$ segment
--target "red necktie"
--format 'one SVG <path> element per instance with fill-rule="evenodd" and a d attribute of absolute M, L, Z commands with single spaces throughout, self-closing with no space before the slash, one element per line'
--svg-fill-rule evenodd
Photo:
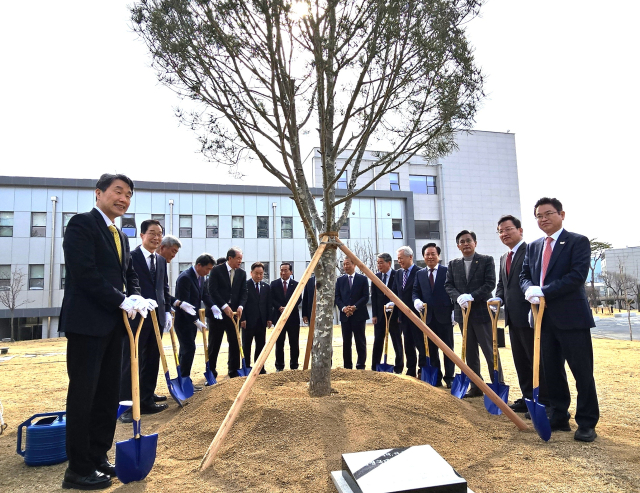
<path fill-rule="evenodd" d="M 551 243 L 554 239 L 551 237 L 546 237 L 546 243 L 544 249 L 542 263 L 542 272 L 540 284 L 542 286 L 544 286 L 544 281 L 552 253 Z"/>
<path fill-rule="evenodd" d="M 255 285 L 256 293 L 259 299 L 260 292 L 259 289 L 259 285 L 257 282 Z"/>
<path fill-rule="evenodd" d="M 285 295 L 287 291 L 287 281 L 283 281 L 283 288 Z"/>
<path fill-rule="evenodd" d="M 429 278 L 430 285 L 432 292 L 434 288 L 434 280 L 433 273 L 434 269 L 430 269 Z"/>
<path fill-rule="evenodd" d="M 510 251 L 507 258 L 506 263 L 506 269 L 507 277 L 509 276 L 510 270 L 512 263 L 512 259 L 514 254 L 513 251 Z"/>

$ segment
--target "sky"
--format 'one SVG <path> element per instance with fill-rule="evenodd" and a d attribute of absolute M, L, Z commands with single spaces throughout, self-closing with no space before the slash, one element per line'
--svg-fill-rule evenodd
<path fill-rule="evenodd" d="M 468 24 L 468 36 L 475 49 L 476 61 L 485 74 L 486 97 L 476 117 L 475 129 L 515 133 L 525 240 L 542 236 L 533 217 L 533 205 L 540 196 L 559 197 L 566 211 L 565 228 L 620 247 L 640 245 L 640 229 L 634 228 L 640 172 L 637 150 L 639 103 L 637 84 L 639 74 L 637 26 L 640 2 L 627 0 L 605 2 L 565 0 L 528 2 L 515 0 L 487 0 L 479 17 Z M 0 175 L 95 178 L 104 172 L 124 172 L 134 179 L 183 182 L 236 183 L 224 167 L 205 162 L 193 132 L 179 124 L 173 112 L 182 102 L 168 89 L 157 82 L 146 47 L 130 28 L 128 2 L 33 1 L 28 4 L 13 1 L 3 6 L 3 27 L 0 31 L 3 73 L 0 81 Z M 254 164 L 242 170 L 245 184 L 274 183 L 272 177 Z"/>

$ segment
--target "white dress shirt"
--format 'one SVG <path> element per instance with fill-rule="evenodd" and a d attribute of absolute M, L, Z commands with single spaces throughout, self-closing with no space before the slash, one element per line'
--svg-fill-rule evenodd
<path fill-rule="evenodd" d="M 115 225 L 111 220 L 111 219 L 107 217 L 103 211 L 99 208 L 98 207 L 94 207 L 102 216 L 107 226 L 108 227 L 112 225 L 116 226 Z"/>
<path fill-rule="evenodd" d="M 156 269 L 157 267 L 157 258 L 155 253 L 154 252 L 150 252 L 141 245 L 140 248 L 144 256 L 147 266 L 150 271 L 151 263 L 151 256 L 153 255 L 155 259 L 156 263 Z M 197 276 L 197 271 L 196 274 Z"/>
<path fill-rule="evenodd" d="M 551 251 L 552 253 L 558 238 L 563 231 L 563 228 L 560 228 L 559 230 L 551 235 L 549 236 L 553 239 L 552 240 L 550 244 Z M 546 237 L 545 236 L 544 243 L 542 254 L 542 260 L 544 257 L 544 253 L 547 247 Z M 539 286 L 542 286 L 542 268 L 541 270 L 541 275 L 539 281 Z"/>

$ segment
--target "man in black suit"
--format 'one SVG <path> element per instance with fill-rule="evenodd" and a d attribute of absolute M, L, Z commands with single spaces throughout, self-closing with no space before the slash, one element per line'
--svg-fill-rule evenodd
<path fill-rule="evenodd" d="M 302 306 L 301 311 L 302 309 L 303 324 L 309 324 L 312 312 L 313 305 L 315 293 L 315 280 L 316 282 L 315 274 L 312 274 L 304 288 L 303 293 Z"/>
<path fill-rule="evenodd" d="M 398 310 L 398 318 L 403 336 L 407 370 L 406 374 L 410 376 L 416 377 L 416 363 L 421 368 L 426 364 L 426 358 L 424 344 L 423 332 L 411 322 L 405 314 Z M 413 262 L 413 250 L 408 246 L 404 246 L 397 250 L 397 256 L 398 262 L 401 268 L 396 271 L 394 282 L 392 290 L 403 302 L 419 316 L 413 305 L 413 287 L 416 275 L 419 269 Z M 387 306 L 394 306 L 394 303 L 388 303 Z M 418 352 L 418 357 L 416 357 L 416 349 Z"/>
<path fill-rule="evenodd" d="M 439 266 L 441 249 L 434 242 L 423 245 L 422 254 L 427 267 L 418 271 L 414 284 L 413 293 L 414 308 L 420 313 L 427 306 L 427 314 L 426 323 L 450 349 L 454 348 L 452 317 L 453 304 L 444 287 L 447 273 L 447 267 Z M 448 357 L 443 355 L 445 371 L 443 375 L 440 365 L 438 347 L 429 339 L 429 350 L 431 362 L 431 366 L 438 368 L 438 380 L 436 386 L 441 386 L 443 377 L 447 387 L 451 389 L 451 383 L 454 379 L 455 365 Z"/>
<path fill-rule="evenodd" d="M 266 326 L 271 327 L 272 323 L 271 320 L 272 306 L 271 301 L 270 286 L 266 283 L 262 281 L 264 274 L 264 265 L 260 262 L 255 262 L 251 267 L 251 279 L 247 281 L 247 306 L 242 315 L 241 328 L 242 326 L 242 343 L 247 365 L 251 366 L 251 348 L 254 337 L 256 342 L 254 361 L 257 359 L 265 345 L 266 333 Z M 267 373 L 262 367 L 261 374 Z"/>
<path fill-rule="evenodd" d="M 209 333 L 208 347 L 210 364 L 213 372 L 217 377 L 216 364 L 224 333 L 226 333 L 229 347 L 228 374 L 230 378 L 237 377 L 240 366 L 240 350 L 232 317 L 234 310 L 241 319 L 248 295 L 246 273 L 240 266 L 243 258 L 243 253 L 237 246 L 228 250 L 225 263 L 216 266 L 209 277 L 208 289 L 213 307 L 214 316 L 212 328 Z M 216 313 L 218 307 L 224 313 L 217 315 Z"/>
<path fill-rule="evenodd" d="M 205 277 L 210 273 L 215 261 L 211 254 L 203 253 L 196 260 L 195 264 L 182 272 L 177 278 L 175 292 L 176 303 L 181 310 L 176 310 L 175 319 L 175 331 L 180 344 L 179 357 L 182 377 L 190 376 L 192 366 L 196 348 L 195 340 L 199 329 L 201 330 L 207 326 L 201 322 L 196 311 L 208 295 L 205 286 Z M 191 310 L 183 309 L 185 304 L 192 308 Z"/>
<path fill-rule="evenodd" d="M 340 312 L 340 317 L 343 342 L 343 354 L 344 368 L 353 369 L 352 356 L 352 334 L 355 341 L 357 356 L 356 369 L 364 370 L 366 362 L 366 338 L 365 334 L 366 322 L 369 318 L 367 307 L 369 299 L 369 288 L 367 279 L 364 275 L 355 273 L 355 265 L 349 257 L 344 257 L 343 264 L 345 274 L 339 277 L 336 283 L 335 302 Z"/>
<path fill-rule="evenodd" d="M 372 363 L 371 368 L 374 372 L 377 366 L 381 361 L 384 345 L 386 329 L 385 312 L 384 314 L 385 306 L 389 302 L 389 298 L 373 283 L 371 283 L 372 322 L 374 325 L 374 340 L 372 352 Z M 395 354 L 394 372 L 398 374 L 402 373 L 404 366 L 404 361 L 402 337 L 398 321 L 398 309 L 394 308 L 391 314 L 391 318 L 389 324 L 389 337 L 392 342 Z M 390 254 L 386 253 L 382 253 L 377 256 L 377 263 L 378 271 L 376 275 L 387 287 L 392 288 L 394 283 L 396 272 L 392 267 L 392 258 Z"/>
<path fill-rule="evenodd" d="M 463 257 L 450 261 L 446 274 L 445 288 L 452 301 L 456 300 L 455 317 L 462 331 L 463 323 L 462 308 L 466 308 L 469 301 L 473 302 L 468 321 L 466 355 L 468 365 L 481 379 L 478 345 L 482 349 L 492 381 L 494 377 L 493 352 L 493 338 L 491 320 L 486 303 L 491 297 L 492 292 L 496 285 L 495 266 L 493 257 L 479 254 L 475 250 L 478 243 L 474 232 L 463 230 L 456 237 L 456 242 Z M 483 395 L 482 391 L 472 382 L 469 391 L 465 397 L 478 397 Z M 499 381 L 503 382 L 501 363 L 498 357 L 499 371 Z"/>
<path fill-rule="evenodd" d="M 526 300 L 520 286 L 520 275 L 527 245 L 523 238 L 523 233 L 520 220 L 512 215 L 505 215 L 498 220 L 498 234 L 504 245 L 508 247 L 509 251 L 501 256 L 500 263 L 499 277 L 496 292 L 496 297 L 488 301 L 500 301 L 504 309 L 505 325 L 509 327 L 509 332 L 514 363 L 518 377 L 522 398 L 516 400 L 510 407 L 516 412 L 526 412 L 527 408 L 523 398 L 532 399 L 533 381 L 533 357 L 534 333 L 529 324 L 528 315 L 530 311 L 530 305 Z M 540 388 L 539 399 L 541 403 L 548 405 L 546 385 L 542 368 L 540 368 Z"/>
<path fill-rule="evenodd" d="M 550 423 L 552 430 L 570 431 L 568 410 L 571 398 L 565 371 L 565 360 L 568 364 L 576 381 L 577 403 L 575 419 L 578 427 L 573 438 L 580 441 L 592 442 L 596 437 L 595 427 L 599 419 L 599 406 L 593 372 L 594 361 L 590 330 L 595 324 L 587 299 L 585 286 L 591 259 L 590 243 L 587 237 L 563 230 L 563 221 L 566 215 L 558 199 L 543 197 L 535 204 L 534 211 L 539 227 L 547 235 L 527 245 L 520 278 L 520 285 L 527 301 L 533 304 L 539 303 L 539 297 L 545 296 L 546 307 L 542 320 L 541 343 L 541 353 L 546 379 L 549 400 L 552 412 Z"/>
<path fill-rule="evenodd" d="M 143 243 L 131 252 L 131 263 L 138 277 L 142 296 L 148 299 L 154 299 L 159 307 L 156 311 L 159 325 L 164 328 L 166 321 L 170 316 L 170 298 L 166 262 L 165 258 L 155 253 L 162 240 L 162 228 L 160 222 L 156 220 L 144 220 L 140 226 L 140 237 Z M 156 388 L 160 357 L 153 324 L 151 317 L 147 317 L 143 324 L 138 345 L 139 356 L 140 408 L 141 414 L 151 414 L 159 412 L 167 408 L 168 404 L 155 404 L 166 400 L 166 396 L 160 396 L 153 394 Z M 131 368 L 129 339 L 125 337 L 123 345 L 122 369 L 120 395 L 120 400 L 131 400 Z M 132 422 L 132 411 L 127 411 L 119 418 L 123 422 L 128 423 Z M 131 329 L 136 330 L 140 319 L 135 319 Z"/>
<path fill-rule="evenodd" d="M 116 468 L 108 461 L 107 453 L 111 448 L 115 431 L 119 396 L 122 353 L 122 341 L 125 331 L 122 309 L 132 318 L 137 312 L 144 315 L 155 305 L 141 297 L 137 276 L 131 264 L 127 237 L 114 224 L 115 219 L 126 212 L 130 204 L 134 186 L 132 181 L 124 175 L 102 174 L 96 185 L 96 207 L 89 212 L 75 215 L 69 220 L 64 237 L 63 248 L 65 257 L 66 281 L 58 330 L 67 336 L 67 368 L 69 379 L 66 413 L 66 450 L 69 464 L 64 476 L 63 488 L 100 489 L 109 487 Z"/>
<path fill-rule="evenodd" d="M 302 296 L 296 300 L 296 304 L 285 324 L 276 342 L 276 359 L 275 364 L 277 373 L 285 368 L 284 350 L 285 340 L 288 334 L 290 351 L 290 370 L 298 369 L 299 348 L 300 317 L 298 308 L 301 302 Z M 284 262 L 280 267 L 280 279 L 274 280 L 271 284 L 270 288 L 272 304 L 272 320 L 274 324 L 277 324 L 281 314 L 289 301 L 298 283 L 291 277 L 292 273 L 292 264 Z"/>

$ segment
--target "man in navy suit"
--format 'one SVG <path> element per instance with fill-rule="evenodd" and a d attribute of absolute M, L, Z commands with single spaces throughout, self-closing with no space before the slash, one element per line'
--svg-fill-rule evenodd
<path fill-rule="evenodd" d="M 369 288 L 367 279 L 364 275 L 355 273 L 355 266 L 348 256 L 343 261 L 344 275 L 339 277 L 336 284 L 335 297 L 335 303 L 340 311 L 340 317 L 343 341 L 343 352 L 344 368 L 353 369 L 352 354 L 352 334 L 355 340 L 357 355 L 356 369 L 364 370 L 366 362 L 366 339 L 365 332 L 366 322 L 369 318 L 367 307 L 369 296 Z"/>
<path fill-rule="evenodd" d="M 159 327 L 164 328 L 166 320 L 170 317 L 170 296 L 165 258 L 155 253 L 162 240 L 162 228 L 159 221 L 150 219 L 142 222 L 140 226 L 140 237 L 143 243 L 131 252 L 132 265 L 138 277 L 142 296 L 148 299 L 154 299 L 159 306 L 156 310 Z M 155 404 L 166 400 L 166 396 L 158 396 L 154 394 L 156 388 L 160 356 L 152 320 L 149 315 L 144 321 L 141 331 L 138 346 L 139 356 L 140 408 L 141 414 L 151 414 L 159 412 L 167 408 L 167 404 Z M 125 338 L 123 346 L 122 371 L 120 393 L 120 400 L 131 400 L 131 381 L 130 348 L 129 339 Z M 131 411 L 127 411 L 120 418 L 122 422 L 132 422 L 132 417 Z M 135 319 L 131 329 L 136 330 L 140 319 Z"/>
<path fill-rule="evenodd" d="M 385 311 L 385 305 L 389 302 L 389 298 L 373 283 L 371 283 L 372 322 L 374 325 L 374 342 L 372 352 L 372 361 L 371 368 L 374 372 L 377 366 L 381 361 L 384 347 L 386 328 Z M 394 372 L 398 374 L 402 373 L 404 366 L 404 359 L 402 337 L 398 321 L 398 309 L 394 308 L 390 315 L 389 328 L 389 337 L 392 342 L 395 354 Z M 392 267 L 392 258 L 390 254 L 386 253 L 382 253 L 377 256 L 377 263 L 378 271 L 376 275 L 387 287 L 391 289 L 394 283 L 396 272 Z"/>
<path fill-rule="evenodd" d="M 298 308 L 303 297 L 299 297 L 276 342 L 276 357 L 275 364 L 277 373 L 285 369 L 285 361 L 284 348 L 287 335 L 289 339 L 290 355 L 290 370 L 298 369 L 299 363 L 299 347 L 300 317 Z M 280 279 L 274 280 L 271 284 L 270 288 L 272 305 L 272 322 L 276 324 L 290 299 L 298 283 L 298 282 L 292 279 L 292 265 L 287 262 L 280 265 Z"/>
<path fill-rule="evenodd" d="M 179 275 L 176 282 L 175 297 L 180 309 L 184 303 L 196 308 L 189 311 L 185 310 L 176 310 L 175 319 L 175 330 L 180 344 L 179 355 L 182 376 L 186 377 L 190 375 L 196 348 L 195 341 L 198 329 L 206 327 L 200 320 L 195 310 L 199 309 L 204 298 L 207 294 L 205 286 L 205 278 L 210 272 L 214 264 L 213 256 L 203 252 L 196 260 L 195 264 L 184 271 Z"/>
<path fill-rule="evenodd" d="M 590 330 L 595 324 L 587 299 L 585 287 L 591 259 L 590 241 L 587 237 L 563 230 L 563 222 L 565 215 L 561 202 L 554 198 L 545 197 L 538 200 L 534 207 L 534 213 L 540 229 L 547 235 L 527 245 L 520 278 L 520 285 L 528 302 L 538 305 L 540 296 L 545 296 L 546 308 L 542 319 L 541 342 L 541 355 L 546 378 L 549 401 L 552 412 L 550 422 L 552 430 L 570 431 L 568 410 L 571 398 L 565 370 L 565 360 L 568 364 L 576 381 L 577 395 L 577 405 L 575 419 L 578 427 L 573 438 L 580 441 L 592 442 L 596 437 L 595 427 L 599 419 L 599 408 L 593 372 L 593 352 Z"/>
<path fill-rule="evenodd" d="M 257 359 L 265 345 L 266 333 L 266 328 L 272 326 L 271 317 L 272 310 L 271 301 L 270 286 L 266 283 L 262 281 L 264 274 L 264 264 L 260 262 L 255 262 L 251 267 L 251 278 L 247 282 L 247 305 L 242 314 L 242 319 L 241 323 L 242 331 L 242 343 L 247 365 L 251 366 L 251 348 L 254 337 L 256 342 L 254 361 Z M 267 373 L 262 367 L 261 374 Z"/>
<path fill-rule="evenodd" d="M 454 346 L 452 318 L 453 304 L 444 288 L 444 284 L 446 279 L 447 267 L 439 265 L 441 248 L 434 243 L 428 243 L 422 247 L 422 254 L 427 267 L 417 272 L 413 288 L 413 294 L 414 308 L 421 313 L 426 305 L 427 313 L 426 323 L 447 346 L 453 350 Z M 447 387 L 451 389 L 451 383 L 454 379 L 455 365 L 449 358 L 443 355 L 445 371 L 443 375 L 440 365 L 438 347 L 429 339 L 429 350 L 431 362 L 431 366 L 438 368 L 438 380 L 436 386 L 441 386 L 443 377 Z"/>

